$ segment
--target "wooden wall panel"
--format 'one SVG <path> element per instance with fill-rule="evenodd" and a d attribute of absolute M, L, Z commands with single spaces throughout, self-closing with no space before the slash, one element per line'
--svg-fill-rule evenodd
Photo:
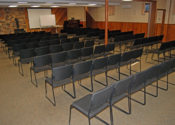
<path fill-rule="evenodd" d="M 166 39 L 168 41 L 175 40 L 175 24 L 170 24 L 167 26 L 167 30 Z"/>

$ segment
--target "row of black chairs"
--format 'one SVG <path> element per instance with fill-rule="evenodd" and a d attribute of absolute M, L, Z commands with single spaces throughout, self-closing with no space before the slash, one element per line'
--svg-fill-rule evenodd
<path fill-rule="evenodd" d="M 161 60 L 160 59 L 160 55 L 163 54 L 163 60 L 165 61 L 167 57 L 170 58 L 171 58 L 175 55 L 172 54 L 172 52 L 175 48 L 175 41 L 167 41 L 169 42 L 162 43 L 159 48 L 148 52 L 152 53 L 152 57 L 151 58 L 152 60 L 160 62 Z M 157 54 L 157 59 L 158 60 L 154 59 L 154 55 Z M 146 56 L 146 60 L 147 62 L 148 55 Z M 167 55 L 166 57 L 166 53 L 169 53 L 168 57 Z"/>
<path fill-rule="evenodd" d="M 129 46 L 125 49 L 130 48 L 128 49 L 133 49 L 142 47 L 151 46 L 157 44 L 161 42 L 163 38 L 163 35 L 158 35 L 160 36 L 155 36 L 144 38 L 136 39 L 131 46 Z"/>
<path fill-rule="evenodd" d="M 30 54 L 32 55 L 30 56 L 37 56 L 44 55 L 50 53 L 55 53 L 63 51 L 66 51 L 74 49 L 78 49 L 86 47 L 93 47 L 94 45 L 94 41 L 90 41 L 92 40 L 84 42 L 69 43 L 61 44 L 62 45 L 57 44 L 51 45 L 40 47 L 34 48 L 37 46 L 32 47 L 34 46 L 29 46 L 33 48 L 24 49 L 23 46 L 19 45 L 21 46 L 18 46 L 14 47 L 12 55 L 13 61 L 15 65 L 15 58 L 19 56 L 22 57 L 24 57 L 27 53 L 27 55 Z"/>
<path fill-rule="evenodd" d="M 23 76 L 23 71 L 22 64 L 24 64 L 32 62 L 34 59 L 34 64 L 38 61 L 40 62 L 38 63 L 43 63 L 38 60 L 40 60 L 41 57 L 41 59 L 48 58 L 46 57 L 51 55 L 53 55 L 55 62 L 59 63 L 59 62 L 68 60 L 72 62 L 76 62 L 75 61 L 80 59 L 83 60 L 88 59 L 92 57 L 97 57 L 102 55 L 106 55 L 112 52 L 113 53 L 115 46 L 114 44 L 109 44 L 105 45 L 100 45 L 93 47 L 87 47 L 78 49 L 74 49 L 70 50 L 71 49 L 66 49 L 65 51 L 61 51 L 63 50 L 57 47 L 58 46 L 53 46 L 51 50 L 51 51 L 49 51 L 48 50 L 48 48 L 38 49 L 40 50 L 33 49 L 29 49 L 20 51 L 20 58 L 18 62 L 19 69 L 21 75 L 22 74 Z M 49 54 L 49 52 L 50 52 L 50 55 Z M 57 51 L 58 50 L 60 51 Z M 44 56 L 41 56 L 42 55 Z"/>
<path fill-rule="evenodd" d="M 133 62 L 140 61 L 142 60 L 138 59 L 142 54 L 142 49 L 138 49 L 140 50 L 136 50 L 129 52 L 127 52 L 121 55 L 122 54 L 116 54 L 104 57 L 86 61 L 82 61 L 77 63 L 71 64 L 66 65 L 62 63 L 60 67 L 60 65 L 54 68 L 51 68 L 52 72 L 52 76 L 50 77 L 46 77 L 45 84 L 48 85 L 47 84 L 51 85 L 53 94 L 54 101 L 52 101 L 46 96 L 49 101 L 50 101 L 54 104 L 52 105 L 56 105 L 55 97 L 54 92 L 54 88 L 62 86 L 62 89 L 72 97 L 74 98 L 76 97 L 75 86 L 75 82 L 78 81 L 81 87 L 82 87 L 91 92 L 93 91 L 93 80 L 98 83 L 104 86 L 108 86 L 108 78 L 110 78 L 114 80 L 120 80 L 120 75 L 124 75 L 123 74 L 120 70 L 120 66 L 126 65 L 130 65 L 130 74 L 126 76 L 132 75 L 131 74 L 131 71 L 134 71 L 131 69 L 131 65 Z M 92 87 L 88 88 L 82 84 L 82 80 L 89 77 L 90 79 L 91 86 Z M 117 69 L 118 71 L 118 78 L 108 75 L 108 71 L 113 70 L 113 69 Z M 73 88 L 73 94 L 65 90 L 65 85 L 72 82 Z M 102 73 L 105 73 L 105 82 L 100 81 L 94 78 L 97 75 Z M 51 69 L 50 68 L 48 64 L 45 68 L 45 70 Z M 141 61 L 140 63 L 140 72 L 141 70 Z M 46 94 L 47 96 L 47 87 L 46 88 Z M 34 73 L 36 71 L 35 69 Z"/>
<path fill-rule="evenodd" d="M 97 115 L 105 109 L 108 108 L 110 109 L 110 124 L 113 125 L 113 107 L 127 114 L 131 114 L 131 100 L 143 105 L 147 104 L 146 103 L 146 94 L 153 95 L 153 94 L 147 92 L 146 89 L 147 86 L 152 85 L 152 83 L 156 82 L 156 95 L 153 96 L 157 97 L 158 95 L 158 89 L 159 87 L 158 82 L 162 77 L 166 76 L 168 80 L 164 81 L 167 85 L 166 88 L 162 88 L 160 89 L 168 90 L 168 85 L 169 83 L 168 78 L 168 74 L 172 72 L 175 67 L 175 59 L 173 59 L 168 61 L 152 67 L 144 71 L 131 76 L 123 80 L 117 82 L 108 87 L 107 87 L 92 94 L 87 95 L 77 100 L 71 104 L 70 108 L 69 121 L 69 125 L 70 125 L 71 121 L 71 111 L 73 108 L 79 111 L 89 118 L 88 119 L 89 125 L 91 125 L 91 121 L 89 121 L 93 118 L 95 118 L 99 120 L 105 124 L 109 124 L 101 118 L 100 119 Z M 124 98 L 128 98 L 128 109 L 127 111 L 115 105 L 118 102 Z M 144 94 L 144 100 L 145 101 L 141 102 L 131 97 L 132 94 L 137 92 L 141 90 Z"/>

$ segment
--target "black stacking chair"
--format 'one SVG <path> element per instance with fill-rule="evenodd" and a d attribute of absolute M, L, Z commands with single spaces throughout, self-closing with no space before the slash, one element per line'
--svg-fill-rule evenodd
<path fill-rule="evenodd" d="M 81 55 L 81 50 L 79 49 L 74 49 L 76 50 L 71 50 L 67 52 L 67 58 L 69 63 L 74 63 L 80 61 Z"/>
<path fill-rule="evenodd" d="M 38 45 L 40 47 L 49 46 L 49 45 L 48 41 L 41 41 L 43 42 L 39 42 Z"/>
<path fill-rule="evenodd" d="M 81 59 L 83 60 L 90 59 L 92 57 L 93 53 L 93 47 L 85 47 L 87 48 L 82 48 L 81 51 Z"/>
<path fill-rule="evenodd" d="M 71 65 L 67 65 L 65 66 L 57 67 L 52 69 L 52 76 L 50 77 L 46 77 L 45 82 L 45 91 L 46 97 L 55 107 L 56 105 L 55 96 L 54 92 L 54 88 L 60 87 L 61 86 L 64 91 L 73 98 L 77 97 L 76 96 L 75 88 L 74 81 L 73 83 L 72 80 L 73 68 L 73 66 Z M 47 95 L 47 84 L 48 84 L 52 87 L 53 101 L 51 101 L 51 100 Z M 71 81 L 73 86 L 73 95 L 67 91 L 65 85 L 69 83 L 71 83 Z"/>
<path fill-rule="evenodd" d="M 13 52 L 12 51 L 13 64 L 16 65 L 16 59 L 19 55 L 20 54 L 20 50 L 25 49 L 25 44 L 24 43 L 20 43 L 18 44 L 14 44 L 12 48 Z"/>
<path fill-rule="evenodd" d="M 60 45 L 60 40 L 58 39 L 51 39 L 53 40 L 49 40 L 49 45 Z"/>
<path fill-rule="evenodd" d="M 67 62 L 66 63 L 67 57 L 67 52 L 63 51 L 63 52 L 51 54 L 52 66 L 52 67 L 56 67 L 65 65 Z"/>
<path fill-rule="evenodd" d="M 94 45 L 94 41 L 93 40 L 89 40 L 85 42 L 85 47 L 93 47 Z"/>
<path fill-rule="evenodd" d="M 47 46 L 45 47 L 40 47 L 35 49 L 36 56 L 38 56 L 45 55 L 49 53 L 49 47 Z"/>
<path fill-rule="evenodd" d="M 109 43 L 111 44 L 107 44 L 105 47 L 105 55 L 111 54 L 111 52 L 114 53 L 115 45 L 114 43 Z"/>
<path fill-rule="evenodd" d="M 112 79 L 117 81 L 120 80 L 120 66 L 121 54 L 113 54 L 115 55 L 108 56 L 107 65 L 107 77 L 108 77 Z M 114 77 L 108 75 L 108 73 L 111 69 L 112 71 L 114 69 L 118 70 L 118 79 L 114 78 Z"/>
<path fill-rule="evenodd" d="M 94 81 L 102 85 L 107 86 L 108 86 L 107 71 L 106 69 L 107 65 L 107 57 L 103 57 L 105 58 L 101 58 L 93 60 L 92 65 L 92 72 L 91 70 L 92 74 L 91 72 L 92 76 L 90 77 L 94 78 Z M 95 76 L 99 74 L 102 74 L 100 73 L 105 73 L 106 84 L 105 82 L 105 84 L 95 79 Z"/>
<path fill-rule="evenodd" d="M 105 45 L 98 45 L 100 46 L 95 46 L 95 48 L 93 54 L 94 57 L 103 56 L 105 52 Z"/>
<path fill-rule="evenodd" d="M 71 121 L 71 112 L 73 108 L 74 108 L 85 115 L 85 116 L 89 118 L 88 119 L 89 125 L 91 125 L 91 121 L 90 120 L 95 117 L 95 118 L 99 120 L 105 124 L 108 124 L 108 123 L 97 116 L 98 114 L 108 107 L 110 107 L 110 122 L 111 122 L 110 124 L 113 125 L 113 121 L 112 108 L 110 104 L 110 98 L 113 87 L 112 86 L 108 86 L 110 87 L 107 87 L 94 93 L 95 94 L 90 94 L 86 96 L 85 96 L 78 100 L 72 103 L 70 107 L 69 121 L 69 125 L 70 125 Z"/>
<path fill-rule="evenodd" d="M 61 45 L 63 46 L 62 47 L 63 51 L 66 51 L 74 49 L 73 48 L 73 44 L 71 43 L 65 43 Z"/>
<path fill-rule="evenodd" d="M 55 53 L 63 51 L 62 50 L 62 46 L 60 45 L 52 45 L 50 46 L 49 47 L 49 52 L 51 53 Z"/>
<path fill-rule="evenodd" d="M 91 59 L 90 61 L 85 61 L 78 63 L 74 64 L 73 69 L 73 78 L 74 84 L 77 80 L 79 84 L 79 85 L 87 90 L 91 92 L 93 91 L 93 87 L 91 73 L 92 63 Z M 91 87 L 90 89 L 83 85 L 82 84 L 81 80 L 87 78 L 90 77 L 91 81 Z"/>
<path fill-rule="evenodd" d="M 114 89 L 113 89 L 112 93 L 111 102 L 112 106 L 122 112 L 127 114 L 131 114 L 131 105 L 130 86 L 132 82 L 133 84 L 133 78 L 135 77 L 131 76 L 123 80 L 119 81 L 118 82 L 113 84 Z M 115 105 L 115 104 L 124 98 L 127 97 L 128 99 L 128 111 L 125 110 Z"/>
<path fill-rule="evenodd" d="M 60 38 L 60 40 L 61 44 L 70 43 L 70 39 L 64 38 Z"/>
<path fill-rule="evenodd" d="M 33 48 L 29 49 L 25 49 L 21 50 L 19 55 L 20 57 L 19 61 L 18 59 L 18 63 L 19 73 L 23 76 L 24 75 L 23 70 L 23 66 L 21 65 L 26 64 L 27 64 L 33 61 L 33 57 L 35 56 L 35 53 Z"/>
<path fill-rule="evenodd" d="M 84 47 L 84 42 L 78 42 L 74 43 L 74 49 L 80 49 Z"/>
<path fill-rule="evenodd" d="M 37 88 L 38 86 L 38 81 L 37 83 L 36 73 L 43 72 L 44 70 L 44 74 L 46 77 L 47 73 L 46 75 L 47 70 L 51 69 L 51 59 L 50 55 L 44 55 L 40 56 L 35 56 L 33 60 L 33 65 L 30 69 L 31 82 L 36 85 Z M 34 74 L 35 80 L 35 84 L 33 81 L 32 76 L 32 71 Z"/>
<path fill-rule="evenodd" d="M 140 64 L 140 70 L 141 72 L 141 58 L 143 51 L 143 49 L 137 49 L 139 50 L 135 50 L 123 53 L 122 57 L 121 58 L 120 66 L 127 65 L 129 65 L 129 73 L 130 71 L 129 75 L 131 75 L 132 71 L 134 72 L 138 72 L 133 70 L 132 69 L 131 64 L 137 62 L 139 62 Z M 120 72 L 120 74 L 127 76 L 129 76 L 127 74 L 123 73 Z M 141 57 L 140 58 L 140 59 L 137 58 Z"/>

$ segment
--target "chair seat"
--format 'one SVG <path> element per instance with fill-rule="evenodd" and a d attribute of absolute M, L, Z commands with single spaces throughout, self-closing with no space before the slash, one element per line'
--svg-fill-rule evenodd
<path fill-rule="evenodd" d="M 92 95 L 90 94 L 76 101 L 71 105 L 82 113 L 85 114 L 85 115 L 90 117 L 91 118 L 95 116 L 95 115 L 99 113 L 104 109 L 110 105 L 108 103 L 104 103 L 104 104 L 100 106 L 102 107 L 91 109 L 90 114 L 89 112 L 89 108 L 91 104 L 90 101 L 91 103 L 91 99 Z"/>
<path fill-rule="evenodd" d="M 55 68 L 55 67 L 64 66 L 65 64 L 65 62 L 62 62 L 58 63 L 52 63 L 52 67 Z"/>
<path fill-rule="evenodd" d="M 99 69 L 97 70 L 93 70 L 92 73 L 93 76 L 99 74 L 103 73 L 107 70 L 105 69 Z"/>
<path fill-rule="evenodd" d="M 90 73 L 86 73 L 82 74 L 76 75 L 76 77 L 72 78 L 75 80 L 73 81 L 81 80 L 85 78 L 86 78 L 90 77 Z"/>
<path fill-rule="evenodd" d="M 33 60 L 33 58 L 27 58 L 23 59 L 19 59 L 19 60 L 22 64 L 26 64 L 32 62 Z"/>
<path fill-rule="evenodd" d="M 118 96 L 114 97 L 116 96 L 112 97 L 112 99 L 111 103 L 114 104 L 128 95 L 127 93 L 123 93 L 122 95 Z"/>
<path fill-rule="evenodd" d="M 67 83 L 71 83 L 72 82 L 71 78 L 68 78 L 60 81 L 56 81 L 52 80 L 53 79 L 48 77 L 44 80 L 51 85 L 53 84 L 54 89 L 56 87 L 57 87 L 67 84 Z"/>
<path fill-rule="evenodd" d="M 34 67 L 31 69 L 33 69 L 35 73 L 44 71 L 52 69 L 51 68 L 51 66 L 49 65 L 45 65 L 47 66 L 38 67 Z"/>

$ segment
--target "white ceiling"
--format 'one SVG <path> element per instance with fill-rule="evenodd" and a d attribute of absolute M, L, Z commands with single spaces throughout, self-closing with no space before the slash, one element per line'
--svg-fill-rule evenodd
<path fill-rule="evenodd" d="M 50 7 L 54 5 L 61 6 L 93 6 L 95 5 L 88 5 L 91 4 L 96 4 L 95 6 L 103 6 L 105 4 L 105 0 L 0 0 L 0 7 L 6 7 L 10 5 L 17 5 L 19 7 L 31 7 L 33 5 L 39 5 L 41 7 Z M 109 5 L 121 5 L 119 4 L 123 1 L 121 0 L 109 0 Z M 24 2 L 22 3 L 17 3 L 19 2 Z M 23 3 L 26 2 L 28 3 Z"/>

